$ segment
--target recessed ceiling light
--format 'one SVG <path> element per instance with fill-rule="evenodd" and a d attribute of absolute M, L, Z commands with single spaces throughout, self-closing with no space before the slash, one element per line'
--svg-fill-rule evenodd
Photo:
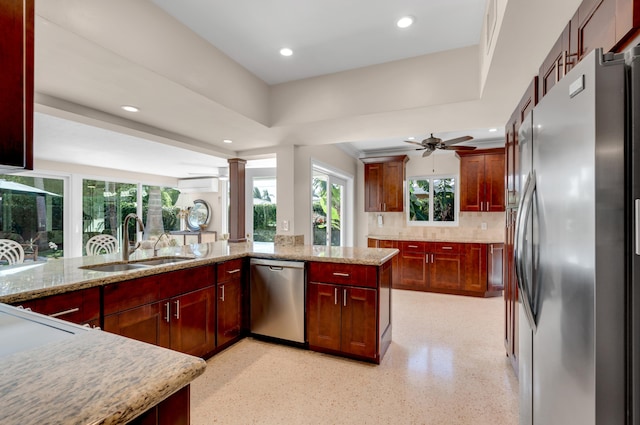
<path fill-rule="evenodd" d="M 496 132 L 497 130 L 497 128 L 492 128 L 487 131 L 491 132 Z"/>
<path fill-rule="evenodd" d="M 415 140 L 415 137 L 411 136 L 411 137 L 406 138 L 409 140 Z"/>
<path fill-rule="evenodd" d="M 228 139 L 224 139 L 223 142 L 227 144 L 231 144 L 232 142 L 232 140 Z"/>
<path fill-rule="evenodd" d="M 292 49 L 288 48 L 283 48 L 280 50 L 280 54 L 283 56 L 287 56 L 287 57 L 292 55 L 293 53 Z"/>
<path fill-rule="evenodd" d="M 414 22 L 414 17 L 410 16 L 404 16 L 397 21 L 396 24 L 399 28 L 407 28 L 411 26 Z"/>
<path fill-rule="evenodd" d="M 120 107 L 122 108 L 122 109 L 129 112 L 138 112 L 139 110 L 140 109 L 136 107 L 131 105 L 124 105 Z"/>

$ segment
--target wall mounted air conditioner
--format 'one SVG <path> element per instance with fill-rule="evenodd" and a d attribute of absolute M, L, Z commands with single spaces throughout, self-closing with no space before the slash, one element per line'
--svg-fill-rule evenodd
<path fill-rule="evenodd" d="M 206 178 L 178 179 L 178 189 L 183 193 L 206 192 L 218 192 L 219 182 L 217 178 L 211 177 Z"/>

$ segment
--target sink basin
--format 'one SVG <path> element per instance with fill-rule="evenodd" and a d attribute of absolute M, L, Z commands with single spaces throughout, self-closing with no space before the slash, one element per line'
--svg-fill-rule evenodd
<path fill-rule="evenodd" d="M 85 266 L 79 268 L 95 271 L 108 272 L 116 272 L 147 268 L 148 265 L 133 263 L 112 263 L 110 264 L 101 264 Z"/>
<path fill-rule="evenodd" d="M 184 261 L 194 259 L 188 257 L 170 256 L 167 257 L 160 257 L 149 259 L 136 261 L 134 264 L 144 265 L 149 266 L 154 266 L 158 265 L 169 264 Z"/>

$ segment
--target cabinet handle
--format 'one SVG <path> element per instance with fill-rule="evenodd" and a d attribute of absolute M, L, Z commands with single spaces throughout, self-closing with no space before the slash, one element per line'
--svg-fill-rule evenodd
<path fill-rule="evenodd" d="M 345 306 L 346 308 L 347 302 L 347 291 L 345 288 L 343 291 L 343 306 Z"/>
<path fill-rule="evenodd" d="M 337 288 L 334 288 L 334 304 L 336 305 L 338 304 L 337 297 Z"/>
<path fill-rule="evenodd" d="M 333 274 L 334 276 L 343 277 L 350 277 L 350 274 L 348 273 L 334 272 Z"/>
<path fill-rule="evenodd" d="M 490 251 L 491 255 L 493 255 L 494 247 L 493 245 L 490 245 Z"/>
<path fill-rule="evenodd" d="M 166 322 L 170 322 L 170 304 L 168 301 L 165 305 L 165 311 L 166 315 L 165 316 L 165 320 Z"/>
<path fill-rule="evenodd" d="M 408 245 L 408 248 L 418 248 L 418 246 L 416 245 Z"/>
<path fill-rule="evenodd" d="M 451 250 L 454 248 L 450 246 L 444 246 L 442 247 L 441 248 L 441 249 L 446 250 Z"/>
<path fill-rule="evenodd" d="M 178 300 L 175 301 L 176 307 L 176 311 L 175 315 L 176 319 L 180 320 L 180 301 Z"/>
<path fill-rule="evenodd" d="M 78 312 L 80 310 L 77 306 L 76 308 L 73 308 L 55 313 L 48 315 L 51 317 L 57 317 L 72 313 Z"/>
<path fill-rule="evenodd" d="M 229 274 L 233 274 L 241 271 L 239 270 L 241 269 L 233 269 L 235 270 L 230 270 L 226 272 Z"/>
<path fill-rule="evenodd" d="M 221 301 L 225 302 L 225 285 L 222 285 L 221 288 Z"/>
<path fill-rule="evenodd" d="M 386 203 L 383 203 L 383 211 L 386 211 Z"/>
<path fill-rule="evenodd" d="M 429 254 L 425 254 L 425 263 L 427 263 L 428 265 L 429 261 Z"/>
<path fill-rule="evenodd" d="M 434 256 L 432 253 L 431 255 L 431 262 L 432 264 L 434 260 Z"/>

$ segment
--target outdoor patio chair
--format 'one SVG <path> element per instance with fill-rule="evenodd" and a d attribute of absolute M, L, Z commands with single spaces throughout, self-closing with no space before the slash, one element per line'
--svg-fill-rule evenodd
<path fill-rule="evenodd" d="M 86 252 L 88 256 L 94 255 L 107 254 L 113 253 L 118 251 L 118 241 L 114 236 L 106 234 L 100 234 L 92 237 L 87 241 L 86 246 Z"/>
<path fill-rule="evenodd" d="M 0 262 L 7 262 L 9 265 L 23 263 L 24 259 L 24 251 L 20 243 L 10 239 L 0 239 Z"/>

